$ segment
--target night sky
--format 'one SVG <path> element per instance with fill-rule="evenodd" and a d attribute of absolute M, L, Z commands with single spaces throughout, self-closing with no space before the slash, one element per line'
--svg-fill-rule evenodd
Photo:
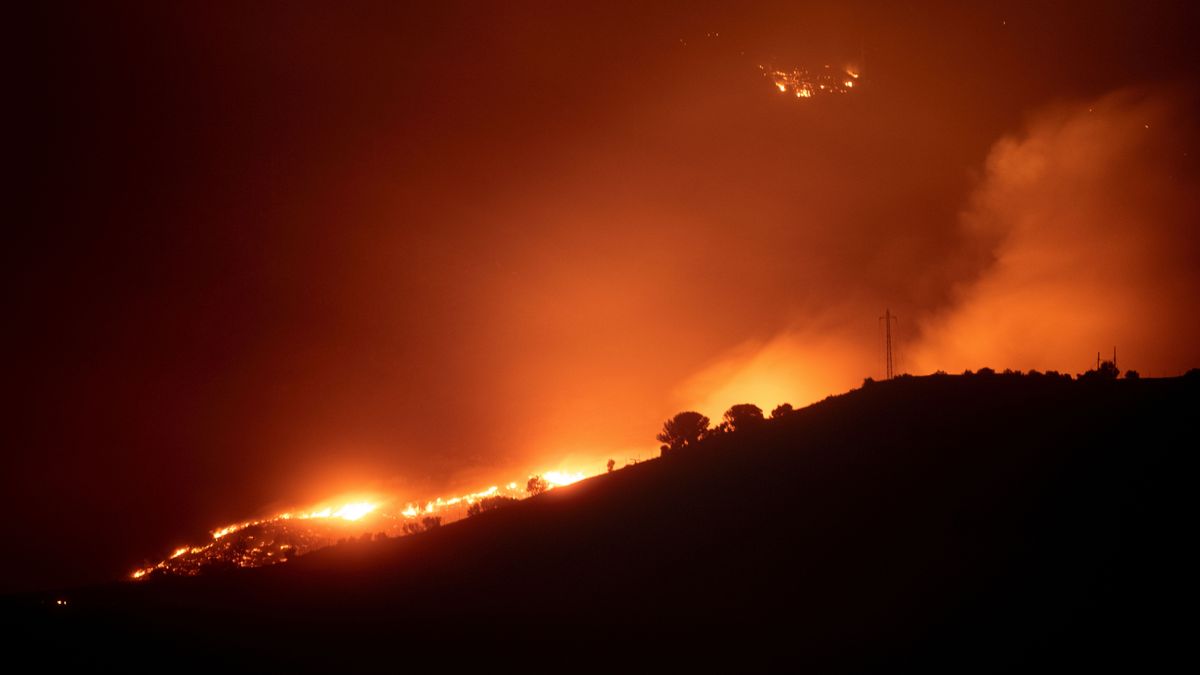
<path fill-rule="evenodd" d="M 914 373 L 984 367 L 1082 372 L 1117 346 L 1120 366 L 1148 376 L 1175 375 L 1200 364 L 1200 64 L 1197 3 L 729 3 L 689 3 L 100 3 L 52 8 L 28 28 L 33 48 L 21 62 L 19 201 L 33 206 L 10 230 L 5 269 L 9 401 L 4 429 L 3 511 L 6 536 L 0 591 L 113 579 L 220 524 L 362 488 L 419 499 L 545 468 L 657 455 L 654 435 L 669 414 L 695 408 L 714 418 L 734 402 L 807 404 L 883 375 L 879 315 L 897 313 L 898 369 Z M 778 91 L 759 67 L 825 69 L 862 74 L 852 92 L 802 99 Z"/>

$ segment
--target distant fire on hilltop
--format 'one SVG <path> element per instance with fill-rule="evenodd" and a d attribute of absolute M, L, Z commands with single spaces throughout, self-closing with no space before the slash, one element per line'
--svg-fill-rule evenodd
<path fill-rule="evenodd" d="M 768 65 L 758 65 L 762 75 L 770 80 L 778 92 L 791 95 L 797 98 L 812 98 L 819 95 L 836 94 L 848 94 L 857 87 L 861 74 L 854 66 L 839 70 L 827 65 L 814 73 L 802 68 L 781 69 Z"/>
<path fill-rule="evenodd" d="M 502 486 L 494 485 L 480 491 L 453 497 L 406 503 L 399 509 L 390 508 L 392 501 L 372 499 L 351 501 L 336 506 L 325 506 L 307 511 L 285 512 L 273 516 L 225 525 L 210 531 L 212 540 L 204 544 L 178 547 L 170 556 L 155 564 L 136 569 L 129 576 L 136 581 L 156 576 L 194 576 L 209 571 L 242 567 L 261 567 L 286 562 L 298 556 L 350 539 L 379 539 L 410 534 L 435 525 L 465 518 L 470 505 L 490 497 L 502 496 L 520 499 L 530 494 L 525 483 L 510 482 Z M 568 485 L 589 476 L 584 472 L 549 471 L 540 474 L 545 490 Z"/>

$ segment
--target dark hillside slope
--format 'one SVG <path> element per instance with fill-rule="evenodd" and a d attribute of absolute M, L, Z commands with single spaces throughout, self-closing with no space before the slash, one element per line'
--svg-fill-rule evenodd
<path fill-rule="evenodd" d="M 492 658 L 493 651 L 586 649 L 608 655 L 651 645 L 666 653 L 685 648 L 690 656 L 752 657 L 853 667 L 941 660 L 975 671 L 1029 661 L 1062 660 L 1073 665 L 1169 658 L 1184 653 L 1184 628 L 1172 617 L 1185 576 L 1184 545 L 1191 528 L 1190 451 L 1200 378 L 1083 382 L 1057 378 L 993 375 L 908 378 L 874 384 L 747 430 L 713 439 L 690 452 L 620 470 L 422 535 L 335 547 L 278 567 L 71 591 L 67 610 L 13 599 L 5 609 L 40 640 L 67 644 L 66 653 L 121 660 L 144 654 L 143 646 L 201 654 L 331 665 L 391 658 L 436 644 L 445 661 Z"/>

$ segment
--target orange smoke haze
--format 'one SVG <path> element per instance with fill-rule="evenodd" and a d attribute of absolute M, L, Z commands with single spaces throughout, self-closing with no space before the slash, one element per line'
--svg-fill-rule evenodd
<path fill-rule="evenodd" d="M 654 436 L 671 414 L 695 408 L 715 420 L 733 403 L 804 405 L 884 375 L 880 315 L 894 312 L 898 371 L 1033 368 L 1080 372 L 1117 345 L 1121 366 L 1155 376 L 1197 366 L 1197 110 L 1196 3 L 864 3 L 827 0 L 750 3 L 393 3 L 168 3 L 48 5 L 19 111 L 28 114 L 29 170 L 35 215 L 5 246 L 10 405 L 1 497 L 15 551 L 0 558 L 0 585 L 27 587 L 112 579 L 218 527 L 354 494 L 400 504 L 471 492 L 540 471 L 595 473 L 659 453 Z"/>
<path fill-rule="evenodd" d="M 1032 115 L 1022 132 L 999 139 L 989 151 L 980 180 L 960 217 L 961 244 L 948 261 L 931 261 L 929 266 L 953 270 L 946 302 L 928 307 L 910 307 L 893 330 L 899 371 L 920 374 L 988 367 L 1082 372 L 1094 366 L 1096 351 L 1108 358 L 1116 345 L 1119 365 L 1150 375 L 1176 375 L 1200 364 L 1200 249 L 1195 229 L 1200 221 L 1200 176 L 1189 150 L 1195 147 L 1194 104 L 1174 89 L 1120 90 L 1094 100 L 1055 104 Z M 731 351 L 681 385 L 679 403 L 715 419 L 734 402 L 752 402 L 767 411 L 780 402 L 806 404 L 859 385 L 865 376 L 880 377 L 884 355 L 878 338 L 883 329 L 868 316 L 832 318 L 828 313 L 804 328 L 785 331 L 762 343 L 749 343 Z"/>
<path fill-rule="evenodd" d="M 805 329 L 794 328 L 763 343 L 747 343 L 732 350 L 681 384 L 676 391 L 678 407 L 702 412 L 712 420 L 718 420 L 733 403 L 755 403 L 768 414 L 775 406 L 785 402 L 798 406 L 817 401 L 831 394 L 842 392 L 859 385 L 864 377 L 873 374 L 876 359 L 873 321 L 825 322 Z"/>

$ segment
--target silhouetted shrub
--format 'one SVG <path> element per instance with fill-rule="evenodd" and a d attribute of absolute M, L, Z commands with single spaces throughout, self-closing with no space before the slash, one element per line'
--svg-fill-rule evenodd
<path fill-rule="evenodd" d="M 606 463 L 607 471 L 610 473 L 614 471 L 615 465 L 615 460 L 610 458 Z"/>
<path fill-rule="evenodd" d="M 539 475 L 535 475 L 530 477 L 527 482 L 526 490 L 532 497 L 543 493 L 549 489 L 549 484 L 544 478 Z"/>
<path fill-rule="evenodd" d="M 693 410 L 679 413 L 664 423 L 662 431 L 656 436 L 656 440 L 664 444 L 661 449 L 664 456 L 672 452 L 694 445 L 703 437 L 709 426 L 709 418 Z"/>
<path fill-rule="evenodd" d="M 467 510 L 468 517 L 476 516 L 485 512 L 494 510 L 517 503 L 519 500 L 515 498 L 502 495 L 497 495 L 482 499 L 470 505 Z"/>
<path fill-rule="evenodd" d="M 764 420 L 763 411 L 757 406 L 753 404 L 745 403 L 734 405 L 724 413 L 724 420 L 729 426 L 732 431 L 739 431 L 754 427 Z"/>
<path fill-rule="evenodd" d="M 403 524 L 402 529 L 404 534 L 409 535 L 432 530 L 440 527 L 442 519 L 440 516 L 425 516 L 419 521 L 414 520 Z"/>
<path fill-rule="evenodd" d="M 875 380 L 869 376 L 863 379 L 862 387 L 865 388 L 875 383 Z"/>
<path fill-rule="evenodd" d="M 1091 380 L 1095 381 L 1106 380 L 1114 380 L 1118 378 L 1120 373 L 1113 361 L 1101 361 L 1097 369 L 1089 370 L 1077 377 L 1081 380 Z"/>
<path fill-rule="evenodd" d="M 1124 376 L 1126 380 L 1127 379 L 1134 380 L 1140 379 L 1140 374 L 1135 370 L 1127 370 Z"/>
<path fill-rule="evenodd" d="M 772 410 L 770 417 L 773 419 L 778 419 L 794 411 L 793 406 L 789 403 L 783 403 Z"/>
<path fill-rule="evenodd" d="M 994 370 L 989 367 L 983 367 L 978 370 L 976 374 L 980 376 L 993 376 L 996 374 Z"/>

